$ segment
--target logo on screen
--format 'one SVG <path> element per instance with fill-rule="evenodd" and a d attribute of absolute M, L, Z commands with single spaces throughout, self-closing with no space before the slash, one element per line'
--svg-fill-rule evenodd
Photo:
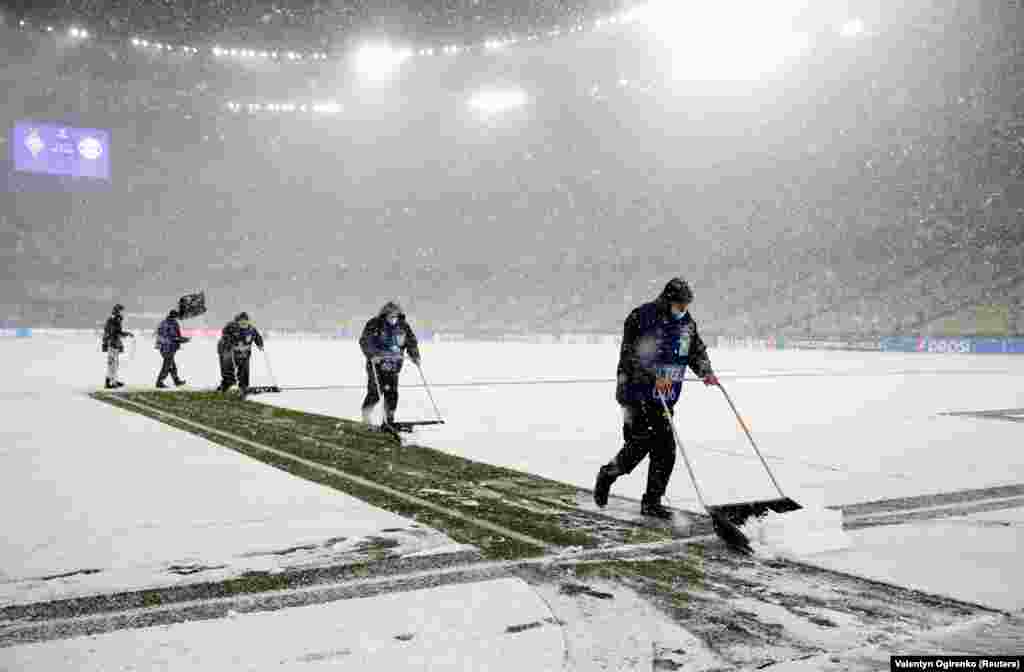
<path fill-rule="evenodd" d="M 81 140 L 78 145 L 78 149 L 81 156 L 88 160 L 96 160 L 103 154 L 103 148 L 101 142 L 95 138 L 91 137 L 86 137 Z"/>
<path fill-rule="evenodd" d="M 24 141 L 24 145 L 31 153 L 34 158 L 37 158 L 40 152 L 45 148 L 45 144 L 39 134 L 38 129 L 32 128 Z"/>

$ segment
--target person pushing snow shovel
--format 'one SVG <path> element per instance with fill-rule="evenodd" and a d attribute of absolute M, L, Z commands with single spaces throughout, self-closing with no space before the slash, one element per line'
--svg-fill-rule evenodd
<path fill-rule="evenodd" d="M 718 386 L 704 343 L 698 334 L 696 322 L 689 314 L 688 308 L 693 299 L 693 291 L 682 278 L 672 278 L 657 299 L 633 310 L 626 319 L 617 372 L 616 400 L 623 409 L 623 447 L 611 461 L 599 469 L 594 490 L 595 503 L 603 508 L 607 503 L 611 486 L 619 476 L 631 473 L 645 457 L 650 457 L 647 485 L 641 504 L 641 514 L 664 519 L 672 518 L 672 512 L 661 504 L 675 463 L 676 451 L 670 418 L 663 412 L 662 397 L 671 413 L 681 394 L 683 378 L 687 365 L 709 386 Z"/>
<path fill-rule="evenodd" d="M 249 316 L 246 312 L 241 312 L 223 328 L 217 347 L 222 379 L 217 391 L 225 393 L 237 382 L 243 401 L 249 393 L 251 349 L 253 345 L 262 351 L 264 347 L 264 342 L 261 334 L 251 323 Z"/>
<path fill-rule="evenodd" d="M 407 352 L 416 366 L 421 362 L 417 339 L 400 306 L 395 302 L 389 301 L 382 307 L 377 316 L 366 322 L 359 343 L 366 360 L 367 382 L 367 394 L 362 405 L 362 418 L 367 425 L 372 424 L 372 412 L 383 395 L 385 402 L 385 426 L 393 426 L 398 400 L 398 381 L 403 362 L 403 352 Z"/>

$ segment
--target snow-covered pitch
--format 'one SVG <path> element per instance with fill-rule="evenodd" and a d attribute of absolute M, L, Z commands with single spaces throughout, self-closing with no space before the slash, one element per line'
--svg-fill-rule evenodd
<path fill-rule="evenodd" d="M 7 604 L 147 586 L 155 568 L 177 563 L 214 566 L 237 552 L 290 548 L 333 531 L 350 539 L 408 526 L 408 521 L 321 486 L 312 485 L 199 438 L 89 399 L 87 393 L 102 386 L 105 361 L 93 336 L 42 336 L 0 342 L 4 420 L 0 425 L 0 508 L 7 513 L 0 548 L 0 603 Z M 954 411 L 1024 408 L 1024 357 L 958 355 L 711 350 L 712 363 L 739 408 L 787 496 L 830 506 L 1024 483 L 1021 423 L 942 413 Z M 589 488 L 597 469 L 621 447 L 621 416 L 614 400 L 615 346 L 474 343 L 424 344 L 422 364 L 447 424 L 419 430 L 415 441 L 472 459 L 522 470 Z M 1024 579 L 1016 566 L 1022 532 L 1020 508 L 850 530 L 850 548 L 803 557 L 803 561 L 1007 610 L 1024 608 Z M 685 387 L 675 420 L 707 499 L 713 504 L 772 497 L 776 494 L 720 392 L 694 381 Z M 255 401 L 357 420 L 366 378 L 358 345 L 348 341 L 269 341 L 266 346 L 283 393 L 256 396 Z M 191 388 L 213 388 L 220 379 L 214 341 L 196 339 L 178 355 L 179 370 Z M 160 357 L 141 337 L 135 357 L 123 357 L 120 377 L 131 387 L 153 387 Z M 405 367 L 399 420 L 431 419 L 435 413 L 414 366 Z M 699 510 L 692 487 L 680 460 L 667 495 L 671 506 Z M 452 540 L 438 534 L 403 536 L 410 553 L 449 548 Z M 645 485 L 646 464 L 615 484 L 613 493 L 639 498 Z M 93 568 L 113 569 L 118 585 L 91 584 L 89 573 L 41 583 L 38 579 Z M 253 384 L 270 384 L 260 352 L 253 356 Z M 287 564 L 270 553 L 259 568 L 277 570 Z M 339 389 L 287 391 L 306 386 L 335 386 Z"/>

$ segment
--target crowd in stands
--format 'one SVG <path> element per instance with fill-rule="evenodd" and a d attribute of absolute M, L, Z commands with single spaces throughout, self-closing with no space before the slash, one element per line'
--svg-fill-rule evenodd
<path fill-rule="evenodd" d="M 685 274 L 697 290 L 696 312 L 709 332 L 737 334 L 911 334 L 960 309 L 983 303 L 1018 307 L 1024 295 L 1024 55 L 1014 25 L 995 4 L 930 8 L 927 22 L 882 27 L 868 45 L 821 45 L 785 82 L 752 88 L 740 99 L 664 87 L 621 86 L 651 73 L 616 71 L 614 57 L 575 56 L 585 37 L 506 60 L 474 60 L 450 68 L 422 66 L 393 90 L 357 97 L 334 65 L 240 67 L 204 59 L 162 58 L 101 43 L 71 50 L 39 36 L 0 26 L 0 51 L 7 61 L 0 80 L 13 94 L 0 103 L 0 119 L 6 127 L 21 118 L 54 119 L 114 130 L 115 179 L 109 187 L 85 193 L 34 191 L 26 175 L 8 178 L 16 197 L 0 204 L 0 234 L 8 259 L 0 311 L 29 323 L 93 324 L 115 300 L 143 309 L 168 305 L 181 294 L 206 288 L 212 311 L 250 305 L 280 327 L 332 328 L 370 313 L 389 297 L 403 301 L 411 315 L 439 330 L 617 331 L 627 310 L 653 297 L 667 276 Z M 531 94 L 530 105 L 496 120 L 472 119 L 459 104 L 483 72 L 505 78 L 511 69 Z M 334 91 L 343 100 L 344 117 L 237 115 L 224 103 L 249 97 L 324 99 Z M 310 14 L 277 2 L 254 13 L 256 27 L 293 26 L 299 33 Z"/>

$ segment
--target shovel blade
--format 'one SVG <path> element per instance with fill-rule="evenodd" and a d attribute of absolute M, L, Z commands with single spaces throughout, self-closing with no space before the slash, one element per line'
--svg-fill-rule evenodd
<path fill-rule="evenodd" d="M 444 424 L 444 420 L 427 420 L 425 421 L 396 421 L 390 424 L 395 430 L 406 432 L 410 432 L 417 427 L 420 426 L 439 425 Z"/>
<path fill-rule="evenodd" d="M 759 517 L 769 511 L 784 513 L 797 510 L 803 508 L 789 497 L 782 498 L 708 506 L 707 510 L 712 519 L 716 533 L 731 547 L 744 553 L 748 554 L 752 552 L 748 539 L 740 529 L 750 517 Z"/>

